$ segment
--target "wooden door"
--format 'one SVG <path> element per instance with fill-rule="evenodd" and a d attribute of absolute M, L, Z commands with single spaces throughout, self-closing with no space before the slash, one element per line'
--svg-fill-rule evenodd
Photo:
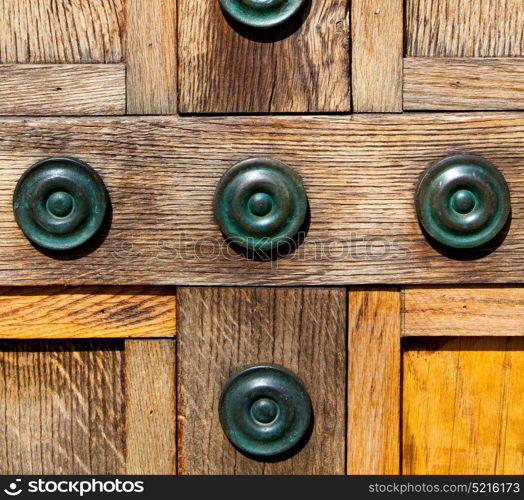
<path fill-rule="evenodd" d="M 522 473 L 524 467 L 522 402 L 524 369 L 522 272 L 524 182 L 524 5 L 521 0 L 312 0 L 289 22 L 270 30 L 253 30 L 225 17 L 218 0 L 3 0 L 0 9 L 0 109 L 0 432 L 0 474 L 443 474 Z M 499 236 L 481 248 L 463 253 L 431 245 L 420 228 L 414 204 L 417 181 L 428 165 L 456 151 L 479 155 L 492 161 L 506 177 L 511 195 L 511 219 Z M 236 162 L 253 156 L 283 161 L 302 178 L 309 206 L 299 246 L 267 258 L 255 258 L 227 244 L 213 216 L 213 198 L 220 176 Z M 109 192 L 111 211 L 99 235 L 80 249 L 63 253 L 44 251 L 28 242 L 13 217 L 13 192 L 21 174 L 35 162 L 53 156 L 76 157 L 98 171 Z M 300 446 L 285 456 L 259 460 L 237 450 L 224 435 L 219 418 L 219 397 L 224 384 L 240 367 L 259 362 L 280 364 L 300 376 L 310 396 L 314 422 Z"/>

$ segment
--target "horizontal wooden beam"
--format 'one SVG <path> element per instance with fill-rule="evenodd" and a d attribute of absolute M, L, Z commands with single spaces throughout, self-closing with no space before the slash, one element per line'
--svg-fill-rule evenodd
<path fill-rule="evenodd" d="M 463 288 L 437 287 L 408 287 L 403 290 L 403 336 L 407 337 L 420 336 L 524 336 L 524 288 L 518 287 L 467 287 Z"/>
<path fill-rule="evenodd" d="M 70 64 L 38 65 L 0 65 L 0 114 L 9 115 L 121 115 L 126 113 L 126 72 L 124 64 Z"/>
<path fill-rule="evenodd" d="M 42 285 L 46 284 L 225 285 L 316 285 L 524 283 L 524 182 L 524 113 L 485 113 L 441 114 L 407 113 L 400 115 L 313 116 L 145 117 L 105 118 L 5 118 L 0 120 L 0 284 Z M 309 213 L 302 243 L 295 251 L 271 260 L 251 259 L 226 245 L 214 219 L 212 205 L 216 184 L 226 170 L 241 159 L 254 156 L 276 158 L 290 166 L 302 177 L 309 200 Z M 432 162 L 458 150 L 482 155 L 500 168 L 510 185 L 513 218 L 500 235 L 482 250 L 452 252 L 431 246 L 420 229 L 414 206 L 415 190 L 420 175 Z M 12 208 L 12 193 L 20 176 L 35 160 L 54 155 L 74 156 L 89 163 L 103 178 L 111 195 L 112 219 L 103 232 L 82 250 L 59 255 L 41 252 L 29 243 L 15 223 Z"/>
<path fill-rule="evenodd" d="M 451 58 L 417 58 L 404 58 L 404 88 L 403 93 L 404 109 L 408 111 L 423 110 L 524 110 L 524 58 L 497 58 L 493 59 Z"/>
<path fill-rule="evenodd" d="M 0 288 L 0 339 L 16 338 L 21 339 L 140 337 L 175 337 L 176 310 L 174 289 L 169 287 L 119 287 L 101 288 L 93 287 L 47 288 Z"/>

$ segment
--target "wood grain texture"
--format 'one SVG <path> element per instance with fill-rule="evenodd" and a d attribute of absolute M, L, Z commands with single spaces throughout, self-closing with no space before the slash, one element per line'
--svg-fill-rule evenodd
<path fill-rule="evenodd" d="M 400 292 L 397 288 L 352 288 L 349 292 L 348 331 L 348 393 L 347 458 L 347 474 L 363 475 L 395 475 L 400 473 L 400 420 L 401 416 L 400 401 L 401 368 L 400 337 Z"/>
<path fill-rule="evenodd" d="M 475 58 L 405 58 L 404 63 L 404 109 L 408 111 L 429 110 L 524 110 L 524 58 Z"/>
<path fill-rule="evenodd" d="M 352 24 L 352 91 L 353 111 L 358 112 L 402 112 L 402 106 L 403 11 L 403 0 L 352 0 L 351 20 Z"/>
<path fill-rule="evenodd" d="M 121 342 L 105 343 L 94 341 L 53 343 L 35 342 L 1 342 L 0 347 L 0 428 L 3 437 L 0 441 L 0 474 L 124 474 L 124 425 L 123 346 Z"/>
<path fill-rule="evenodd" d="M 44 63 L 48 64 L 71 63 L 122 63 L 124 47 L 125 18 L 123 4 L 124 0 L 0 0 L 0 17 L 2 21 L 0 28 L 0 63 Z"/>
<path fill-rule="evenodd" d="M 25 288 L 0 288 L 0 339 L 18 338 L 31 339 L 115 337 L 174 337 L 175 333 L 176 309 L 174 289 L 167 287 L 150 288 L 144 287 L 117 287 Z"/>
<path fill-rule="evenodd" d="M 403 474 L 522 474 L 524 470 L 522 451 L 524 447 L 523 419 L 524 411 L 524 338 L 456 338 L 452 339 L 409 339 L 403 358 Z"/>
<path fill-rule="evenodd" d="M 178 0 L 179 78 L 179 111 L 183 113 L 227 113 L 248 112 L 262 113 L 285 112 L 337 112 L 350 110 L 349 16 L 347 0 L 311 0 L 306 10 L 282 27 L 271 30 L 254 30 L 241 27 L 225 18 L 217 0 Z"/>
<path fill-rule="evenodd" d="M 406 287 L 403 291 L 403 314 L 404 322 L 402 335 L 407 337 L 414 336 L 524 336 L 524 288 L 516 287 L 467 287 L 463 288 L 433 287 Z"/>
<path fill-rule="evenodd" d="M 126 46 L 127 78 L 127 114 L 175 114 L 177 110 L 177 43 L 176 20 L 176 0 L 127 0 L 126 4 L 127 20 L 127 42 Z"/>
<path fill-rule="evenodd" d="M 396 115 L 212 117 L 90 118 L 0 119 L 0 232 L 0 284 L 51 285 L 120 285 L 314 285 L 522 283 L 524 276 L 521 250 L 524 244 L 524 115 L 519 113 L 414 114 L 408 113 Z M 225 171 L 242 158 L 257 156 L 280 159 L 301 175 L 309 198 L 310 216 L 306 224 L 304 242 L 287 256 L 285 247 L 276 260 L 251 259 L 227 246 L 214 220 L 211 206 L 216 184 Z M 457 150 L 481 155 L 496 164 L 507 178 L 511 194 L 512 220 L 502 233 L 484 249 L 453 253 L 430 245 L 421 232 L 414 209 L 414 193 L 421 172 L 431 163 Z M 61 255 L 41 253 L 28 242 L 15 223 L 12 211 L 12 194 L 20 175 L 35 161 L 51 155 L 70 155 L 86 161 L 101 174 L 110 192 L 113 207 L 111 227 L 80 251 Z"/>
<path fill-rule="evenodd" d="M 176 474 L 176 359 L 175 340 L 126 340 L 125 345 L 125 382 L 126 404 L 126 474 L 149 475 L 165 475 Z"/>
<path fill-rule="evenodd" d="M 126 106 L 126 97 L 125 64 L 55 65 L 42 65 L 0 65 L 0 114 L 9 115 L 114 115 L 125 114 Z"/>
<path fill-rule="evenodd" d="M 524 8 L 521 0 L 406 0 L 406 55 L 417 57 L 499 57 L 524 56 Z"/>
<path fill-rule="evenodd" d="M 178 418 L 178 463 L 179 473 L 190 474 L 343 474 L 345 470 L 345 421 L 346 359 L 345 355 L 346 293 L 345 289 L 274 289 L 252 288 L 247 289 L 181 288 L 178 292 L 179 307 L 178 364 Z M 303 380 L 311 396 L 314 414 L 314 424 L 311 436 L 305 445 L 297 454 L 280 461 L 255 461 L 240 453 L 230 444 L 221 428 L 218 417 L 218 400 L 223 385 L 240 367 L 257 362 L 272 362 L 283 365 L 294 372 Z"/>

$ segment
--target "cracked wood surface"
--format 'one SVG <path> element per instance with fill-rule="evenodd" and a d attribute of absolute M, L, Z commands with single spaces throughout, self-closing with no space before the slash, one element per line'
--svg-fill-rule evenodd
<path fill-rule="evenodd" d="M 72 63 L 118 63 L 123 61 L 125 30 L 124 0 L 0 0 L 0 16 L 2 20 L 0 27 L 0 63 L 42 63 L 49 64 Z"/>
<path fill-rule="evenodd" d="M 524 56 L 524 10 L 522 0 L 406 0 L 405 9 L 405 39 L 406 55 L 416 57 L 507 57 Z"/>
<path fill-rule="evenodd" d="M 350 110 L 350 92 L 349 9 L 346 0 L 312 0 L 306 9 L 289 22 L 273 30 L 256 30 L 244 28 L 224 17 L 218 0 L 178 0 L 179 82 L 179 112 L 186 113 L 340 112 Z"/>
<path fill-rule="evenodd" d="M 125 421 L 123 371 L 124 358 L 122 341 L 109 343 L 93 341 L 36 342 L 0 342 L 0 431 L 3 437 L 0 441 L 0 474 L 124 474 L 124 427 Z"/>

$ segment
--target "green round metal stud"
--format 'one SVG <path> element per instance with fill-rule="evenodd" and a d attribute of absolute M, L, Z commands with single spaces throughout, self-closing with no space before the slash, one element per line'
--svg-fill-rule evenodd
<path fill-rule="evenodd" d="M 220 4 L 225 12 L 238 22 L 251 27 L 258 28 L 270 28 L 283 23 L 289 19 L 302 8 L 307 0 L 220 0 Z"/>
<path fill-rule="evenodd" d="M 79 247 L 88 240 L 100 229 L 108 208 L 108 196 L 104 183 L 96 172 L 85 163 L 75 159 L 65 158 L 49 158 L 38 162 L 28 169 L 19 180 L 14 193 L 13 204 L 16 221 L 28 239 L 40 247 L 51 250 L 69 250 Z"/>
<path fill-rule="evenodd" d="M 302 439 L 310 426 L 312 410 L 309 396 L 302 382 L 291 372 L 281 366 L 270 364 L 257 364 L 246 367 L 234 375 L 226 384 L 222 392 L 219 405 L 219 415 L 221 424 L 229 440 L 238 448 L 251 455 L 268 457 L 281 454 L 295 447 Z"/>
<path fill-rule="evenodd" d="M 447 157 L 427 169 L 420 179 L 416 195 L 416 209 L 421 224 L 428 234 L 437 241 L 449 247 L 461 249 L 479 247 L 494 238 L 506 223 L 510 210 L 510 196 L 507 184 L 502 174 L 492 163 L 478 156 L 464 154 Z"/>
<path fill-rule="evenodd" d="M 247 249 L 265 251 L 274 249 L 283 243 L 288 242 L 295 237 L 303 223 L 307 212 L 307 198 L 303 185 L 295 172 L 279 161 L 263 159 L 248 159 L 237 164 L 227 171 L 218 183 L 214 200 L 214 209 L 215 217 L 224 235 L 231 241 Z"/>

